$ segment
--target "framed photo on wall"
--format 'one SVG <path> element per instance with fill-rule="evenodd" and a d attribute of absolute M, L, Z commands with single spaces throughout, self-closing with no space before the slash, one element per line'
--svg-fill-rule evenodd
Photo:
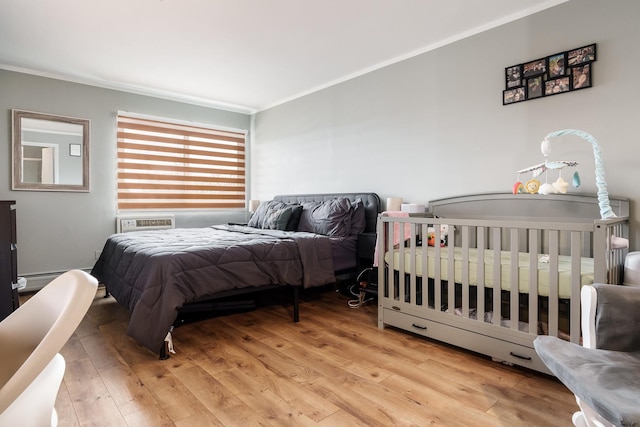
<path fill-rule="evenodd" d="M 558 78 L 551 80 L 545 81 L 545 88 L 544 95 L 547 96 L 553 95 L 569 91 L 570 89 L 570 76 Z"/>
<path fill-rule="evenodd" d="M 543 92 L 544 86 L 543 75 L 539 76 L 533 77 L 527 79 L 527 99 L 533 99 L 538 98 L 543 96 Z"/>
<path fill-rule="evenodd" d="M 569 51 L 567 55 L 568 57 L 568 65 L 571 66 L 579 65 L 584 63 L 596 61 L 596 44 L 592 44 L 580 48 Z"/>
<path fill-rule="evenodd" d="M 525 94 L 525 87 L 517 87 L 519 88 L 511 89 L 503 91 L 503 105 L 510 104 L 523 101 L 526 99 Z"/>
<path fill-rule="evenodd" d="M 506 88 L 512 88 L 517 87 L 522 85 L 522 74 L 521 70 L 522 66 L 520 65 L 514 65 L 516 66 L 507 67 L 505 70 L 506 84 Z"/>
<path fill-rule="evenodd" d="M 540 59 L 523 64 L 523 77 L 530 77 L 535 75 L 544 74 L 546 71 L 546 58 Z"/>
<path fill-rule="evenodd" d="M 548 72 L 549 78 L 555 78 L 566 74 L 566 53 L 564 52 L 548 57 Z"/>
<path fill-rule="evenodd" d="M 575 90 L 591 87 L 592 85 L 592 80 L 591 65 L 592 64 L 588 63 L 581 66 L 576 66 L 571 68 L 572 85 L 572 89 Z"/>

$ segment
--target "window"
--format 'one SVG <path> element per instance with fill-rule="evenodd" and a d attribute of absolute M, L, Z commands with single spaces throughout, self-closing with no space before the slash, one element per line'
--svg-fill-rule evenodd
<path fill-rule="evenodd" d="M 197 125 L 170 122 L 165 120 L 143 118 L 125 113 L 119 113 L 117 121 L 117 159 L 118 165 L 117 178 L 118 210 L 137 209 L 180 209 L 245 208 L 246 169 L 245 158 L 245 132 Z"/>

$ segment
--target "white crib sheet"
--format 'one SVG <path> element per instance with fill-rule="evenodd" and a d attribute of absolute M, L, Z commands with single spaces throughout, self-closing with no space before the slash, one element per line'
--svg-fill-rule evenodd
<path fill-rule="evenodd" d="M 560 255 L 558 261 L 558 293 L 560 298 L 567 299 L 571 298 L 571 257 Z M 519 253 L 519 293 L 529 293 L 530 286 L 529 279 L 529 253 Z M 511 253 L 507 251 L 501 251 L 501 289 L 510 291 L 511 261 Z M 549 263 L 538 262 L 537 266 L 538 272 L 538 295 L 543 296 L 549 296 Z M 494 281 L 493 277 L 494 251 L 490 249 L 484 249 L 484 286 L 492 289 Z M 582 257 L 580 271 L 581 277 L 580 286 L 593 283 L 594 273 L 593 258 Z M 469 248 L 469 285 L 478 286 L 478 249 Z M 462 248 L 456 246 L 454 252 L 455 263 L 454 278 L 456 283 L 462 283 Z M 443 246 L 440 250 L 441 266 L 441 280 L 448 280 L 448 248 Z M 435 247 L 428 247 L 428 276 L 433 279 L 435 268 Z M 422 252 L 425 247 L 416 247 L 416 262 L 415 266 L 416 276 L 422 277 L 423 272 L 422 265 Z M 405 273 L 410 273 L 411 255 L 409 248 L 405 248 L 404 254 L 405 262 Z M 393 252 L 393 268 L 399 271 L 399 252 L 396 248 Z M 385 262 L 389 265 L 389 252 L 385 252 Z"/>

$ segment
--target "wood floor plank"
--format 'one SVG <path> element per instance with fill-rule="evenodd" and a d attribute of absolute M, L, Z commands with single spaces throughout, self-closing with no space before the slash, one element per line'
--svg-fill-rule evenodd
<path fill-rule="evenodd" d="M 60 352 L 60 353 L 64 358 L 66 362 L 69 362 L 81 359 L 87 358 L 88 356 L 85 350 L 79 337 L 74 334 L 68 341 Z"/>
<path fill-rule="evenodd" d="M 207 419 L 214 425 L 221 425 L 221 423 L 211 415 L 207 409 L 197 398 L 182 381 L 181 381 L 170 371 L 154 362 L 155 367 L 153 370 L 143 371 L 134 368 L 143 383 L 153 396 L 157 403 L 176 424 L 189 420 Z"/>
<path fill-rule="evenodd" d="M 570 407 L 576 405 L 574 394 L 569 393 L 567 388 L 560 381 L 553 377 L 548 376 L 532 375 L 526 373 L 521 380 L 517 383 L 516 387 L 533 398 L 552 403 L 554 404 L 561 403 Z"/>
<path fill-rule="evenodd" d="M 405 371 L 384 380 L 383 384 L 400 392 L 407 392 L 427 390 L 435 390 L 442 395 L 459 402 L 465 402 L 465 406 L 482 411 L 488 411 L 502 396 L 500 392 L 491 387 L 487 389 L 476 383 L 461 382 L 456 380 L 448 375 L 448 371 L 429 370 L 408 366 Z M 409 379 L 409 382 L 405 382 L 404 379 Z"/>
<path fill-rule="evenodd" d="M 288 426 L 292 427 L 303 426 L 315 426 L 316 422 L 312 420 L 298 409 L 287 402 L 281 399 L 268 389 L 260 392 L 249 391 L 238 395 L 238 398 L 244 401 L 246 405 L 252 408 L 259 417 L 268 421 L 275 426 Z"/>
<path fill-rule="evenodd" d="M 59 425 L 64 425 L 70 427 L 76 427 L 80 425 L 74 409 L 72 401 L 65 383 L 63 382 L 60 387 L 55 404 L 55 407 L 59 421 Z"/>
<path fill-rule="evenodd" d="M 124 416 L 127 425 L 139 427 L 166 427 L 175 426 L 175 424 L 164 411 L 160 411 L 153 407 L 144 407 L 139 410 L 128 414 Z"/>
<path fill-rule="evenodd" d="M 135 412 L 142 411 L 149 407 L 153 408 L 155 412 L 160 413 L 164 412 L 153 397 L 148 389 L 139 377 L 133 373 L 131 369 L 126 366 L 116 366 L 106 369 L 99 370 L 99 374 L 108 390 L 110 395 L 118 407 L 121 414 L 127 416 Z"/>
<path fill-rule="evenodd" d="M 122 426 L 127 424 L 104 383 L 89 359 L 82 359 L 67 363 L 67 369 L 65 374 L 64 381 L 68 389 L 79 424 L 83 426 Z M 59 425 L 65 425 L 65 421 L 61 419 Z"/>
<path fill-rule="evenodd" d="M 292 322 L 291 306 L 276 295 L 273 303 L 259 303 L 259 308 L 253 311 L 219 316 L 193 323 L 184 323 L 172 332 L 177 354 L 163 360 L 127 336 L 128 312 L 111 298 L 96 298 L 80 327 L 61 352 L 67 359 L 67 371 L 58 396 L 59 426 L 181 426 L 377 426 L 472 425 L 495 426 L 567 426 L 576 407 L 572 394 L 556 380 L 543 374 L 494 362 L 483 356 L 392 328 L 377 329 L 377 308 L 374 304 L 352 309 L 347 306 L 348 297 L 330 290 L 302 295 L 300 323 Z"/>
<path fill-rule="evenodd" d="M 346 413 L 355 418 L 362 424 L 370 426 L 408 426 L 414 424 L 405 419 L 400 411 L 391 411 L 353 390 L 353 383 L 338 383 L 327 377 L 322 377 L 308 385 L 314 392 L 339 407 Z"/>
<path fill-rule="evenodd" d="M 500 420 L 491 416 L 486 412 L 485 405 L 469 404 L 477 400 L 482 400 L 483 396 L 476 390 L 456 396 L 446 392 L 441 385 L 436 388 L 399 376 L 393 376 L 382 383 L 388 387 L 388 393 L 394 396 L 402 396 L 407 400 L 402 403 L 406 409 L 405 416 L 418 424 L 427 420 L 434 423 L 451 425 L 468 426 L 473 419 L 475 425 L 490 426 L 500 426 Z M 465 406 L 459 403 L 465 401 Z M 494 404 L 498 399 L 493 399 Z M 396 403 L 393 408 L 398 408 Z"/>
<path fill-rule="evenodd" d="M 317 423 L 317 426 L 324 427 L 370 427 L 370 425 L 363 422 L 345 411 L 341 410 L 334 413 Z"/>
<path fill-rule="evenodd" d="M 117 351 L 104 335 L 99 334 L 81 336 L 79 340 L 86 355 L 91 358 L 92 363 L 97 370 L 108 369 L 126 364 L 122 359 Z"/>
<path fill-rule="evenodd" d="M 242 335 L 242 339 L 235 341 L 237 345 L 262 363 L 268 366 L 272 374 L 292 379 L 301 382 L 308 382 L 320 376 L 313 368 L 307 364 L 299 363 L 262 342 L 247 335 Z M 227 337 L 227 334 L 233 334 L 234 327 L 230 326 L 221 333 Z"/>
<path fill-rule="evenodd" d="M 225 425 L 240 425 L 241 421 L 249 416 L 253 413 L 252 407 L 246 404 L 216 379 L 205 373 L 207 372 L 197 367 L 180 370 L 179 380 L 194 397 L 206 408 L 210 415 L 208 416 Z"/>

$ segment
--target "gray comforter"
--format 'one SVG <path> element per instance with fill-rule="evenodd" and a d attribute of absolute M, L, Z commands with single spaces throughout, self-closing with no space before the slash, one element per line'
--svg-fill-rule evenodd
<path fill-rule="evenodd" d="M 108 239 L 92 273 L 131 314 L 128 334 L 155 353 L 159 351 L 168 332 L 176 319 L 178 310 L 186 303 L 211 297 L 221 292 L 242 288 L 278 284 L 311 287 L 335 282 L 330 242 L 328 237 L 311 233 L 256 229 L 242 226 L 213 226 L 205 228 L 136 232 L 112 235 Z"/>

